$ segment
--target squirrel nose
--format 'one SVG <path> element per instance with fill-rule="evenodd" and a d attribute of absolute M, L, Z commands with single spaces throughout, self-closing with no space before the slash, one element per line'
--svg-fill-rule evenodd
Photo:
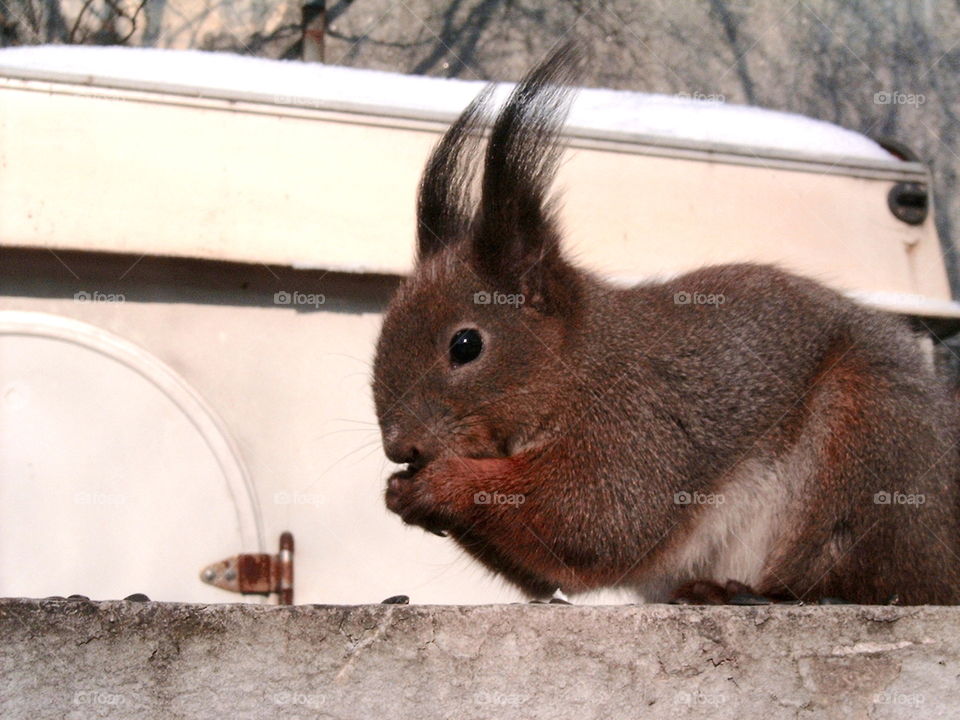
<path fill-rule="evenodd" d="M 406 464 L 415 463 L 421 454 L 416 446 L 406 443 L 385 446 L 385 451 L 388 458 L 391 462 L 399 464 Z"/>
<path fill-rule="evenodd" d="M 433 457 L 433 453 L 424 443 L 415 441 L 407 436 L 398 434 L 384 439 L 384 448 L 387 458 L 392 462 L 399 464 L 425 465 Z"/>

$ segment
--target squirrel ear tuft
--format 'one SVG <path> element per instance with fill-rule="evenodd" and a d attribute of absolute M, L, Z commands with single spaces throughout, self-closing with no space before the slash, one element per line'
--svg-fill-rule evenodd
<path fill-rule="evenodd" d="M 417 238 L 418 261 L 423 259 L 465 237 L 469 231 L 475 206 L 472 191 L 480 156 L 479 147 L 483 131 L 483 121 L 493 86 L 489 85 L 479 94 L 448 129 L 432 151 L 421 178 L 418 193 L 417 217 L 418 221 Z"/>
<path fill-rule="evenodd" d="M 575 78 L 580 56 L 573 45 L 568 43 L 553 52 L 518 84 L 497 116 L 490 133 L 485 155 L 480 203 L 472 233 L 472 253 L 474 264 L 481 273 L 499 283 L 522 292 L 524 287 L 535 297 L 544 296 L 549 289 L 550 279 L 547 274 L 563 265 L 559 244 L 560 239 L 549 194 L 562 152 L 559 136 L 569 108 L 572 82 Z"/>

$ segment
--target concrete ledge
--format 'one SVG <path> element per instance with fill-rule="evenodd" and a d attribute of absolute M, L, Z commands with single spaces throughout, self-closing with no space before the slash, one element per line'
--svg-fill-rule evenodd
<path fill-rule="evenodd" d="M 476 606 L 263 606 L 71 601 L 0 600 L 0 715 L 4 718 L 413 718 L 683 718 L 955 718 L 960 716 L 960 608 L 835 606 L 817 607 L 689 608 L 657 605 L 612 607 L 536 605 Z"/>

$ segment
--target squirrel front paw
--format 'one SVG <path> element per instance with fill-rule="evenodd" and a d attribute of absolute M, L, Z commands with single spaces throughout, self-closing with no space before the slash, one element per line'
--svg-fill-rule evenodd
<path fill-rule="evenodd" d="M 442 534 L 453 527 L 454 523 L 448 508 L 438 502 L 430 487 L 429 476 L 429 467 L 416 470 L 405 470 L 394 473 L 388 478 L 385 494 L 385 500 L 387 508 L 401 517 L 405 523 L 419 526 L 436 534 Z"/>

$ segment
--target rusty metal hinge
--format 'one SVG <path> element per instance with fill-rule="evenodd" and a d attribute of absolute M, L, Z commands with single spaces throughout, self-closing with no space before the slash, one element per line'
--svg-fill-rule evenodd
<path fill-rule="evenodd" d="M 240 554 L 212 564 L 202 570 L 200 577 L 203 582 L 225 590 L 246 594 L 270 595 L 275 593 L 278 597 L 278 605 L 293 605 L 293 564 L 294 542 L 292 533 L 285 531 L 279 537 L 279 552 L 275 555 L 259 553 L 255 554 Z"/>

